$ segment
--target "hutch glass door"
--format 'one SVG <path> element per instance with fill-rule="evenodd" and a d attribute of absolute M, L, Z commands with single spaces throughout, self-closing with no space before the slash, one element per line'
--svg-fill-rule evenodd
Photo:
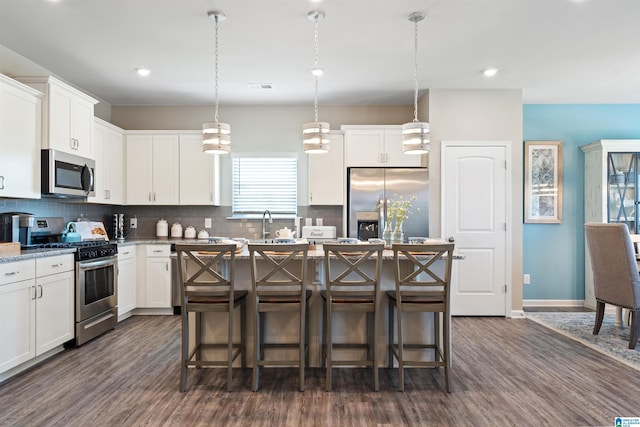
<path fill-rule="evenodd" d="M 609 153 L 608 158 L 608 222 L 613 223 L 618 222 L 622 222 L 626 223 L 631 233 L 638 233 L 638 211 L 637 213 L 638 200 L 636 192 L 636 187 L 638 183 L 637 165 L 638 163 L 638 153 Z"/>

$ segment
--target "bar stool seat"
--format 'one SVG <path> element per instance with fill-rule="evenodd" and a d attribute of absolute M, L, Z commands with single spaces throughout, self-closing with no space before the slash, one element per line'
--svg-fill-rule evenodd
<path fill-rule="evenodd" d="M 325 243 L 323 247 L 326 290 L 321 291 L 324 305 L 323 332 L 323 363 L 326 367 L 326 391 L 330 391 L 332 387 L 332 371 L 334 366 L 366 366 L 372 368 L 373 386 L 375 392 L 379 390 L 378 358 L 377 351 L 379 291 L 382 256 L 384 244 L 353 244 Z M 367 343 L 333 343 L 333 312 L 366 312 Z M 339 360 L 334 357 L 334 348 L 347 349 L 367 349 L 367 360 Z"/>
<path fill-rule="evenodd" d="M 247 291 L 236 291 L 234 287 L 235 244 L 176 244 L 178 274 L 181 285 L 182 301 L 182 346 L 180 391 L 185 392 L 187 387 L 188 367 L 227 367 L 227 390 L 232 391 L 232 366 L 235 359 L 240 355 L 242 368 L 246 366 L 246 307 Z M 225 343 L 202 343 L 202 313 L 217 312 L 227 313 L 227 339 Z M 227 353 L 225 361 L 206 360 L 202 357 L 203 351 L 223 348 Z M 241 309 L 240 344 L 233 344 L 234 312 L 237 307 Z M 189 313 L 195 313 L 195 344 L 193 350 L 189 352 Z"/>
<path fill-rule="evenodd" d="M 392 248 L 394 253 L 394 270 L 396 289 L 392 291 L 387 291 L 389 315 L 389 367 L 393 366 L 394 358 L 398 360 L 398 389 L 404 392 L 404 367 L 444 367 L 446 391 L 451 393 L 450 370 L 451 366 L 450 301 L 450 283 L 454 244 L 394 244 Z M 405 343 L 403 313 L 410 312 L 433 312 L 433 342 L 413 343 Z M 416 350 L 433 350 L 433 360 L 424 360 L 419 358 L 409 359 L 406 354 L 407 349 Z M 422 319 L 418 324 L 413 323 L 409 327 L 413 329 L 424 330 Z M 394 343 L 394 319 L 397 319 L 397 344 Z M 440 315 L 442 319 L 442 332 L 440 328 Z M 440 341 L 440 334 L 442 334 L 442 345 Z M 444 266 L 438 262 L 443 262 Z"/>
<path fill-rule="evenodd" d="M 308 243 L 277 244 L 249 243 L 248 248 L 250 256 L 254 321 L 253 385 L 252 390 L 257 392 L 259 385 L 259 373 L 260 367 L 269 366 L 297 366 L 299 370 L 299 390 L 304 392 L 304 382 L 305 362 L 308 356 L 308 329 L 309 325 L 307 305 L 312 293 L 306 286 Z M 266 342 L 265 336 L 267 313 L 285 312 L 296 313 L 299 317 L 299 336 L 298 341 L 294 343 Z M 291 349 L 298 348 L 298 359 L 265 358 L 265 349 Z"/>

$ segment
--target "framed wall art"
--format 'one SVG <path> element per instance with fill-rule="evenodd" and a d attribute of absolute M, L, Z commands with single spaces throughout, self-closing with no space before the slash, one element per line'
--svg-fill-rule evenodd
<path fill-rule="evenodd" d="M 524 188 L 525 214 L 524 223 L 562 223 L 562 141 L 525 141 Z"/>

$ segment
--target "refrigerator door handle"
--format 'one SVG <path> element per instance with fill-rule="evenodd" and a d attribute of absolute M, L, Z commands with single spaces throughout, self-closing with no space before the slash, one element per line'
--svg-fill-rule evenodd
<path fill-rule="evenodd" d="M 386 209 L 386 207 L 387 201 L 383 198 L 381 197 L 378 201 L 377 207 L 378 211 L 378 229 L 382 231 L 385 223 Z"/>

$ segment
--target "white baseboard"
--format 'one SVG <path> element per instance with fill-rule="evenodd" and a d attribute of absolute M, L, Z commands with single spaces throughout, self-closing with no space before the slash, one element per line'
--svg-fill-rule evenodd
<path fill-rule="evenodd" d="M 523 301 L 523 307 L 584 307 L 584 300 L 537 300 L 527 299 Z"/>

